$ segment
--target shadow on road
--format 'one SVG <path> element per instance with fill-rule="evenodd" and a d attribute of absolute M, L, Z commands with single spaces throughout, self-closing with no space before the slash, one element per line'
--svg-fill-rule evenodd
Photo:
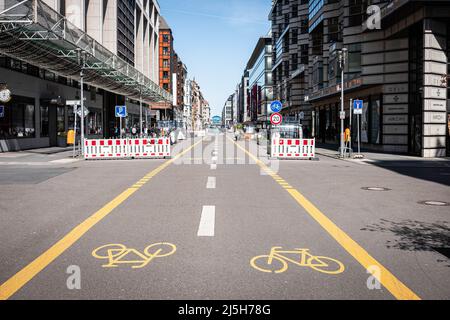
<path fill-rule="evenodd" d="M 386 247 L 410 251 L 436 251 L 443 255 L 443 259 L 437 261 L 446 262 L 450 268 L 450 257 L 444 258 L 448 253 L 448 249 L 450 246 L 450 226 L 449 222 L 443 221 L 438 221 L 434 223 L 430 223 L 413 220 L 405 220 L 398 222 L 381 219 L 379 223 L 373 224 L 361 229 L 362 231 L 391 233 L 397 238 L 394 240 L 388 240 L 386 243 Z"/>
<path fill-rule="evenodd" d="M 361 149 L 362 152 L 367 160 L 370 161 L 366 163 L 400 174 L 414 178 L 424 180 L 441 184 L 446 186 L 450 186 L 450 158 L 430 159 L 426 159 L 418 157 L 410 156 L 404 154 L 382 153 L 372 151 L 365 149 Z M 332 144 L 317 143 L 317 148 L 325 149 L 328 156 L 336 156 L 337 152 L 337 146 Z"/>
<path fill-rule="evenodd" d="M 446 186 L 450 186 L 450 161 L 441 160 L 443 161 L 415 160 L 373 160 L 370 164 L 404 175 L 414 178 L 424 180 L 441 184 Z"/>

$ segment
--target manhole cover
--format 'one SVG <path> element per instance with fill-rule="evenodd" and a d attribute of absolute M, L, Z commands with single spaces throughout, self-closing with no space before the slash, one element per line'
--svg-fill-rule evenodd
<path fill-rule="evenodd" d="M 441 201 L 429 200 L 427 201 L 422 201 L 417 203 L 430 206 L 450 206 L 450 203 Z"/>
<path fill-rule="evenodd" d="M 363 187 L 362 190 L 371 191 L 391 191 L 391 189 L 383 187 Z"/>

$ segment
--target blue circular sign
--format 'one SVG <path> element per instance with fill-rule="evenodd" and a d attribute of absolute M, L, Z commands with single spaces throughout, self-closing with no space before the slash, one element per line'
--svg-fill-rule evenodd
<path fill-rule="evenodd" d="M 282 103 L 279 101 L 273 101 L 270 106 L 270 107 L 272 111 L 272 112 L 277 113 L 281 111 L 282 109 Z"/>

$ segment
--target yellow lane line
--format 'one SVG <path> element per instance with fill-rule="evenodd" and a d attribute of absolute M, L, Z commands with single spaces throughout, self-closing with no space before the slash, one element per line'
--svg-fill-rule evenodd
<path fill-rule="evenodd" d="M 0 300 L 4 300 L 8 299 L 38 274 L 82 237 L 87 232 L 136 192 L 142 186 L 136 185 L 127 189 L 103 207 L 73 229 L 55 244 L 5 282 L 0 287 Z M 202 140 L 196 143 L 163 164 L 146 175 L 148 177 L 153 176 L 160 172 L 193 148 L 202 142 Z"/>
<path fill-rule="evenodd" d="M 309 215 L 314 219 L 352 256 L 367 270 L 371 267 L 375 266 L 379 268 L 380 272 L 372 274 L 396 299 L 403 300 L 420 300 L 421 298 L 417 295 L 397 278 L 379 262 L 374 258 L 362 247 L 341 229 L 296 189 L 286 187 L 285 189 L 300 206 L 304 208 Z M 247 154 L 267 173 L 272 173 L 274 172 L 254 155 L 231 139 L 227 138 Z M 276 178 L 280 178 L 277 174 Z"/>

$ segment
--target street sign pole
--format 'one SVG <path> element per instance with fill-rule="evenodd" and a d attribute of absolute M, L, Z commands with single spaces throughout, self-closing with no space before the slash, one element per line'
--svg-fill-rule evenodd
<path fill-rule="evenodd" d="M 122 122 L 123 118 L 121 117 L 119 117 L 119 121 L 120 125 L 119 129 L 120 131 L 120 139 L 122 139 Z"/>
<path fill-rule="evenodd" d="M 73 158 L 75 158 L 76 152 L 76 145 L 77 127 L 77 106 L 75 105 L 73 106 L 74 116 L 74 137 L 73 154 Z"/>
<path fill-rule="evenodd" d="M 349 127 L 350 131 L 349 144 L 350 150 L 352 147 L 352 134 L 351 136 L 352 130 L 352 123 L 353 109 L 352 111 L 353 107 L 353 99 L 350 99 L 350 104 L 349 108 L 350 112 Z"/>
<path fill-rule="evenodd" d="M 357 119 L 358 125 L 357 124 L 358 133 L 358 155 L 360 155 L 360 114 L 357 115 Z"/>
<path fill-rule="evenodd" d="M 80 96 L 81 100 L 80 102 L 81 108 L 81 112 L 80 120 L 81 122 L 80 127 L 80 131 L 81 151 L 81 155 L 84 156 L 84 141 L 85 137 L 84 126 L 84 78 L 84 61 L 83 52 L 79 51 L 79 57 L 81 66 L 80 75 Z"/>
<path fill-rule="evenodd" d="M 345 113 L 344 112 L 344 73 L 346 61 L 347 49 L 343 48 L 340 52 L 339 56 L 339 60 L 341 69 L 341 114 Z M 344 120 L 342 116 L 341 119 L 341 127 L 340 144 L 341 146 L 340 151 L 340 155 L 342 159 L 344 156 L 344 148 L 345 144 L 344 140 L 345 136 L 344 129 Z"/>
<path fill-rule="evenodd" d="M 355 115 L 357 115 L 357 129 L 358 149 L 358 154 L 354 156 L 355 160 L 357 158 L 359 159 L 364 157 L 361 154 L 361 148 L 360 137 L 361 139 L 360 126 L 361 116 L 363 112 L 364 101 L 362 100 L 354 100 L 353 103 L 353 111 Z"/>
<path fill-rule="evenodd" d="M 143 135 L 143 116 L 142 101 L 142 97 L 141 88 L 140 90 L 140 135 L 142 139 Z"/>

